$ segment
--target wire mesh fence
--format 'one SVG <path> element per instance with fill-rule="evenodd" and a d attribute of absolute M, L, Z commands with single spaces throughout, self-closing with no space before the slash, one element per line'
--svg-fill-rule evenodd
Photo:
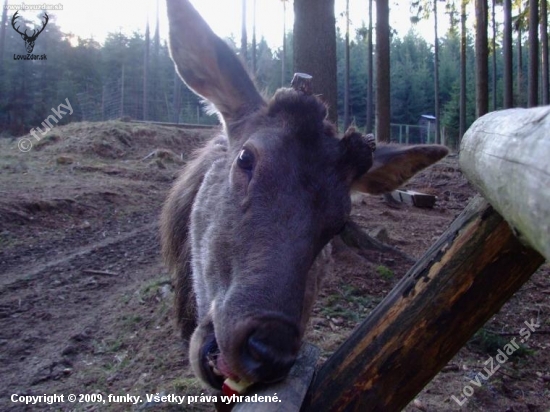
<path fill-rule="evenodd" d="M 136 120 L 142 120 L 162 122 L 204 124 L 218 124 L 217 116 L 207 114 L 204 106 L 193 93 L 186 88 L 179 79 L 174 79 L 175 84 L 170 87 L 168 91 L 155 88 L 149 88 L 145 95 L 142 77 L 132 77 L 126 76 L 122 78 L 114 79 L 108 82 L 99 90 L 94 90 L 90 88 L 86 91 L 76 93 L 78 99 L 82 120 L 89 121 L 101 121 L 129 117 Z M 180 90 L 176 90 L 179 86 Z"/>

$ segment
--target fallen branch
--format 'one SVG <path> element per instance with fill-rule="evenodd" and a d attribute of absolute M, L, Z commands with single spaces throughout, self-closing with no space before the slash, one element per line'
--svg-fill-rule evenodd
<path fill-rule="evenodd" d="M 141 159 L 141 161 L 144 161 L 151 157 L 156 156 L 157 152 L 157 149 L 154 150 L 146 156 Z"/>
<path fill-rule="evenodd" d="M 85 269 L 84 268 L 83 273 L 92 274 L 103 276 L 118 276 L 118 274 L 116 273 L 105 271 L 96 270 L 90 269 Z"/>

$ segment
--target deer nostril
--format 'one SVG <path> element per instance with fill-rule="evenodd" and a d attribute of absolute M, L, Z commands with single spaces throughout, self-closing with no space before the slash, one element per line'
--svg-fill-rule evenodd
<path fill-rule="evenodd" d="M 272 356 L 269 348 L 266 344 L 255 338 L 252 335 L 248 340 L 248 351 L 252 359 L 259 363 L 263 363 L 265 360 L 269 360 Z"/>

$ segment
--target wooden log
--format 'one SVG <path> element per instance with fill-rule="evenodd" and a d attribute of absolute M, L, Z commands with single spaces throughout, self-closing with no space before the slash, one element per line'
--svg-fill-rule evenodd
<path fill-rule="evenodd" d="M 260 386 L 250 393 L 246 393 L 246 396 L 250 396 L 253 400 L 255 395 L 267 397 L 273 397 L 275 393 L 280 402 L 244 402 L 235 404 L 232 410 L 234 412 L 254 412 L 258 411 L 267 412 L 299 412 L 309 386 L 313 377 L 320 352 L 319 348 L 309 343 L 304 343 L 301 349 L 297 359 L 288 376 L 284 381 L 276 384 Z"/>
<path fill-rule="evenodd" d="M 397 201 L 421 208 L 432 208 L 435 204 L 436 200 L 435 196 L 411 190 L 396 190 L 391 192 L 391 196 Z"/>
<path fill-rule="evenodd" d="M 480 327 L 528 280 L 530 276 L 545 260 L 539 253 L 523 245 L 514 235 L 506 221 L 481 197 L 476 197 L 448 229 L 336 352 L 321 367 L 310 388 L 303 411 L 398 411 L 405 407 L 416 395 L 448 362 Z"/>
<path fill-rule="evenodd" d="M 460 154 L 460 164 L 463 172 L 469 180 L 514 228 L 519 236 L 550 260 L 550 106 L 527 109 L 512 109 L 489 113 L 474 122 L 462 139 Z"/>

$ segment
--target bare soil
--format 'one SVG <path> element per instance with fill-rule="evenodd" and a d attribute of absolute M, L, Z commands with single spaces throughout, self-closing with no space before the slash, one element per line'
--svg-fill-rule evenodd
<path fill-rule="evenodd" d="M 116 121 L 101 123 L 78 123 L 56 128 L 26 154 L 18 150 L 16 140 L 1 139 L 0 177 L 0 411 L 39 410 L 214 410 L 208 403 L 189 406 L 116 403 L 102 404 L 91 402 L 27 406 L 9 401 L 12 395 L 92 394 L 135 395 L 155 394 L 198 395 L 207 391 L 190 374 L 173 320 L 171 280 L 159 257 L 158 222 L 159 211 L 173 180 L 194 149 L 214 132 L 210 130 L 188 129 Z M 547 263 L 485 326 L 411 403 L 405 411 L 550 411 L 550 268 Z M 354 198 L 353 217 L 368 233 L 418 259 L 475 195 L 459 169 L 456 157 L 450 157 L 417 176 L 407 186 L 439 197 L 434 209 L 421 209 L 410 206 L 389 207 L 382 198 L 359 195 Z M 321 347 L 323 362 L 411 267 L 411 263 L 395 254 L 367 253 L 343 247 L 335 251 L 336 269 L 326 284 L 314 311 L 307 340 Z M 461 408 L 454 400 L 484 367 L 483 363 L 513 338 L 528 320 L 536 319 L 541 327 L 494 375 L 480 385 Z"/>

